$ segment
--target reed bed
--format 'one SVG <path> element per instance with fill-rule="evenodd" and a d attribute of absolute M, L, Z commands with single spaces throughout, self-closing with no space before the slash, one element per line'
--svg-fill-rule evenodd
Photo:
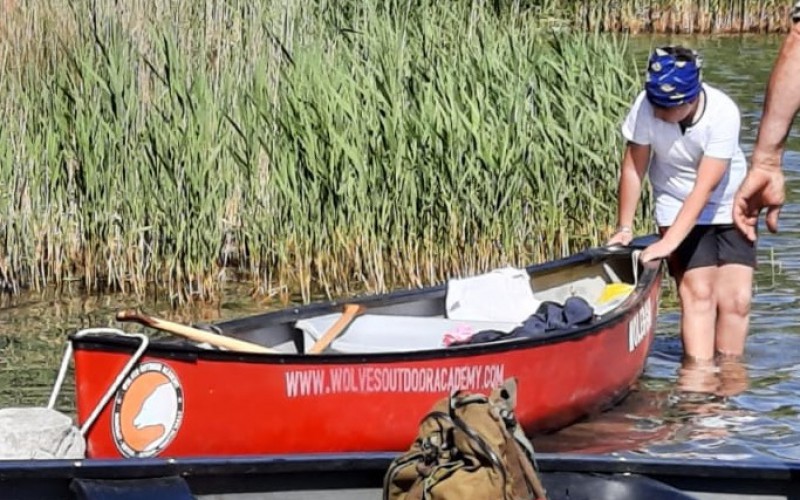
<path fill-rule="evenodd" d="M 619 121 L 640 83 L 623 41 L 596 35 L 551 30 L 537 9 L 524 9 L 517 3 L 401 1 L 133 0 L 119 3 L 82 0 L 45 0 L 19 3 L 7 11 L 0 28 L 0 277 L 7 290 L 78 287 L 88 291 L 120 290 L 140 295 L 165 294 L 174 302 L 215 299 L 227 280 L 248 280 L 257 294 L 337 295 L 428 284 L 502 264 L 521 264 L 557 257 L 604 240 L 614 222 L 617 167 L 620 155 Z"/>
<path fill-rule="evenodd" d="M 612 2 L 575 0 L 544 0 L 537 2 L 545 11 L 555 13 L 553 17 L 561 19 L 564 23 L 584 29 L 614 32 L 703 34 L 720 33 L 764 33 L 787 32 L 791 27 L 791 8 L 794 2 L 787 0 L 616 0 Z"/>

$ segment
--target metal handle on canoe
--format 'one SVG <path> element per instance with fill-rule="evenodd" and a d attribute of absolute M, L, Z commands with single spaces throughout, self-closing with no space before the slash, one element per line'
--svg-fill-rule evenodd
<path fill-rule="evenodd" d="M 140 345 L 114 380 L 93 410 L 80 429 L 81 436 L 85 436 L 122 383 L 124 379 L 132 370 L 141 358 L 149 344 L 149 339 L 146 335 L 137 333 L 128 333 L 112 328 L 92 328 L 82 330 L 73 335 L 77 338 L 92 334 L 110 334 L 134 338 L 140 340 Z M 68 341 L 59 371 L 47 407 L 49 409 L 54 409 L 56 401 L 62 387 L 73 351 L 72 341 Z"/>
<path fill-rule="evenodd" d="M 143 314 L 137 311 L 129 310 L 117 312 L 116 319 L 119 321 L 133 321 L 149 327 L 184 337 L 198 343 L 205 343 L 233 351 L 253 353 L 276 353 L 279 352 L 261 345 L 222 335 L 219 335 L 196 328 L 181 324 L 168 321 Z"/>

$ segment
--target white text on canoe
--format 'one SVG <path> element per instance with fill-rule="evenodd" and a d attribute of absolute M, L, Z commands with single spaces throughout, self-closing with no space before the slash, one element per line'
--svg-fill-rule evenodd
<path fill-rule="evenodd" d="M 628 342 L 629 352 L 633 352 L 641 343 L 646 337 L 653 327 L 653 314 L 651 301 L 649 298 L 636 314 L 632 317 L 628 327 Z"/>
<path fill-rule="evenodd" d="M 287 397 L 317 396 L 346 393 L 377 393 L 381 392 L 398 393 L 446 393 L 456 389 L 471 390 L 485 390 L 494 388 L 504 383 L 504 364 L 483 365 L 430 368 L 386 367 L 329 367 L 312 369 L 287 371 L 285 375 Z"/>

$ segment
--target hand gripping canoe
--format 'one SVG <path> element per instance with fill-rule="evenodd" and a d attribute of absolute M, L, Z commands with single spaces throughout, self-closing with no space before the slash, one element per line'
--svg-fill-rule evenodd
<path fill-rule="evenodd" d="M 277 353 L 278 351 L 256 344 L 234 338 L 216 334 L 178 323 L 168 321 L 143 314 L 137 311 L 129 310 L 125 310 L 117 312 L 116 319 L 119 321 L 133 321 L 152 328 L 177 335 L 199 343 L 205 343 L 232 351 L 254 353 Z"/>

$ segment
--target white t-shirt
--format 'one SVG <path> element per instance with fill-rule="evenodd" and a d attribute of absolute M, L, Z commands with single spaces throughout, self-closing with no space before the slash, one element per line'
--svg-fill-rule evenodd
<path fill-rule="evenodd" d="M 630 142 L 651 147 L 651 160 L 649 168 L 649 177 L 655 197 L 655 218 L 658 226 L 669 226 L 673 224 L 682 205 L 694 186 L 700 161 L 705 156 L 721 159 L 730 159 L 728 169 L 698 218 L 697 224 L 732 224 L 732 206 L 735 193 L 745 176 L 747 168 L 746 160 L 739 145 L 740 113 L 737 105 L 724 92 L 703 83 L 705 94 L 705 108 L 699 121 L 682 133 L 679 124 L 665 122 L 655 117 L 653 108 L 642 91 L 637 97 L 622 127 L 623 136 Z"/>

